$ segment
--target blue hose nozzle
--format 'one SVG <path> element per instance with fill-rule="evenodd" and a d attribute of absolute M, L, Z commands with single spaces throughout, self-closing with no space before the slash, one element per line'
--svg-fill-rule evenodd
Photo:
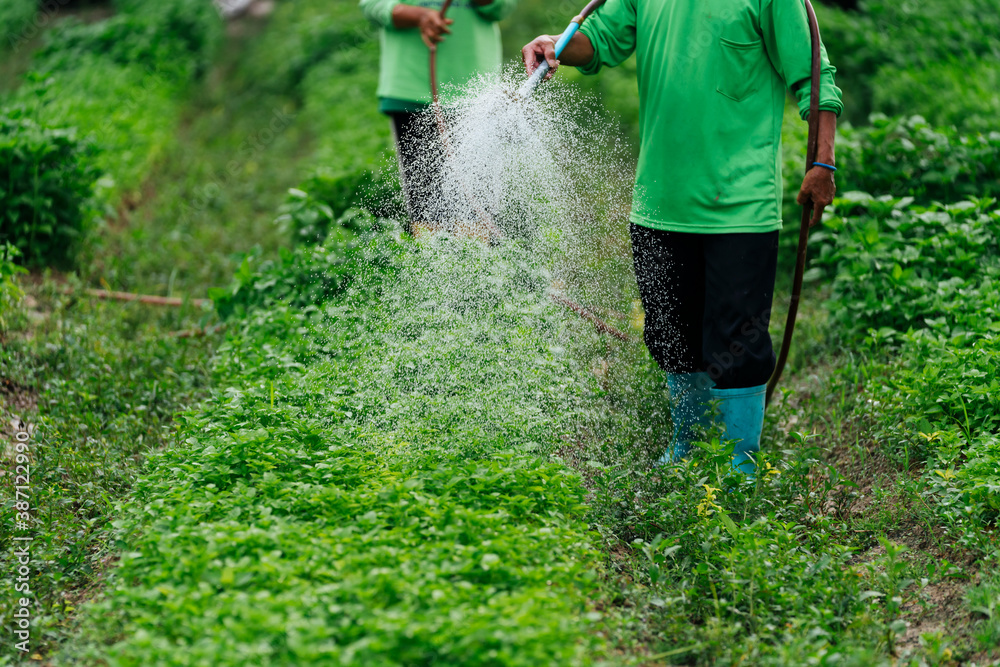
<path fill-rule="evenodd" d="M 548 73 L 551 68 L 547 61 L 543 61 L 522 86 L 518 93 L 518 98 L 525 98 L 531 95 Z M 559 57 L 572 38 L 580 28 L 580 23 L 574 21 L 569 24 L 560 37 L 555 46 L 555 57 Z"/>

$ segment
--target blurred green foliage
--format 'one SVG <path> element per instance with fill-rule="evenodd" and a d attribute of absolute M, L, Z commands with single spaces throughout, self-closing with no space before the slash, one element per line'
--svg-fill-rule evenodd
<path fill-rule="evenodd" d="M 40 123 L 73 128 L 100 150 L 95 160 L 96 167 L 107 177 L 103 186 L 106 203 L 116 205 L 140 187 L 143 179 L 171 139 L 178 112 L 177 100 L 178 84 L 156 71 L 128 65 L 121 65 L 93 56 L 84 56 L 74 69 L 45 73 L 34 72 L 10 98 L 10 104 L 25 107 Z"/>
<path fill-rule="evenodd" d="M 567 67 L 560 70 L 559 77 L 571 81 L 585 93 L 595 95 L 614 121 L 619 124 L 622 131 L 637 156 L 639 144 L 639 113 L 635 58 L 631 57 L 616 68 L 604 68 L 599 76 L 584 76 L 574 68 Z M 559 34 L 582 9 L 587 0 L 519 0 L 516 11 L 501 24 L 505 58 L 520 62 L 520 48 L 540 34 Z"/>
<path fill-rule="evenodd" d="M 0 6 L 0 54 L 16 48 L 22 43 L 27 29 L 38 12 L 38 0 L 5 0 Z"/>
<path fill-rule="evenodd" d="M 294 91 L 303 97 L 308 87 L 304 79 L 318 66 L 329 60 L 348 59 L 326 75 L 351 74 L 360 69 L 369 75 L 377 75 L 378 58 L 377 31 L 361 14 L 356 2 L 351 1 L 331 3 L 318 0 L 296 0 L 292 2 L 279 3 L 270 21 L 269 27 L 252 50 L 247 53 L 246 75 L 258 80 L 267 88 L 279 91 Z M 374 89 L 366 91 L 368 106 L 375 106 Z"/>
<path fill-rule="evenodd" d="M 223 35 L 223 24 L 217 9 L 213 3 L 199 0 L 114 0 L 114 4 L 120 15 L 127 16 L 155 26 L 160 34 L 156 37 L 146 37 L 150 42 L 176 40 L 182 47 L 178 55 L 194 60 L 197 67 L 196 73 L 202 72 L 215 54 Z M 170 63 L 159 63 L 164 66 Z"/>
<path fill-rule="evenodd" d="M 121 66 L 135 66 L 183 81 L 200 75 L 208 66 L 220 41 L 222 25 L 211 3 L 192 0 L 172 0 L 158 3 L 119 2 L 119 14 L 101 21 L 86 23 L 70 18 L 59 23 L 55 29 L 46 34 L 45 46 L 36 53 L 37 69 L 47 73 L 86 67 L 93 57 L 100 57 Z"/>
<path fill-rule="evenodd" d="M 890 115 L 922 115 L 934 126 L 954 125 L 963 130 L 987 131 L 996 126 L 996 118 L 1000 116 L 1000 97 L 996 93 L 1000 75 L 1000 13 L 995 0 L 931 0 L 920 2 L 897 2 L 890 0 L 862 0 L 859 12 L 844 12 L 819 5 L 817 9 L 824 41 L 838 70 L 837 79 L 845 95 L 846 117 L 856 124 L 864 123 L 872 112 L 880 112 Z"/>
<path fill-rule="evenodd" d="M 10 243 L 18 249 L 26 264 L 34 267 L 51 265 L 65 267 L 72 263 L 81 240 L 92 224 L 94 215 L 93 190 L 96 173 L 92 159 L 93 147 L 79 139 L 75 130 L 44 127 L 15 109 L 6 113 L 0 112 L 0 243 Z"/>
<path fill-rule="evenodd" d="M 165 2 L 121 2 L 119 15 L 87 24 L 70 19 L 61 22 L 46 34 L 45 46 L 36 53 L 34 68 L 23 85 L 5 100 L 9 107 L 24 108 L 23 114 L 43 126 L 66 128 L 67 136 L 81 136 L 100 151 L 83 172 L 46 172 L 51 163 L 40 162 L 34 189 L 21 191 L 28 179 L 14 180 L 18 187 L 9 196 L 17 197 L 18 207 L 8 207 L 3 236 L 17 239 L 18 244 L 34 239 L 30 250 L 25 249 L 26 261 L 34 265 L 67 264 L 81 247 L 81 234 L 85 231 L 78 203 L 82 177 L 90 178 L 89 191 L 97 175 L 91 165 L 107 177 L 101 182 L 100 195 L 112 207 L 137 190 L 172 137 L 178 113 L 177 95 L 192 78 L 205 70 L 222 35 L 222 23 L 212 4 L 195 0 L 169 0 Z M 29 220 L 36 220 L 30 231 L 7 229 L 9 224 L 27 225 Z M 41 243 L 40 229 L 53 238 L 51 243 Z M 37 219 L 43 215 L 60 217 L 60 221 Z"/>
<path fill-rule="evenodd" d="M 242 75 L 256 79 L 265 89 L 282 91 L 293 96 L 301 106 L 297 121 L 312 130 L 311 172 L 297 189 L 307 196 L 290 195 L 280 221 L 288 226 L 293 241 L 322 241 L 333 222 L 351 207 L 365 207 L 381 218 L 402 213 L 395 162 L 392 158 L 389 119 L 377 111 L 376 89 L 379 57 L 376 29 L 361 14 L 355 2 L 331 5 L 321 0 L 299 0 L 278 6 L 267 32 L 249 55 Z"/>

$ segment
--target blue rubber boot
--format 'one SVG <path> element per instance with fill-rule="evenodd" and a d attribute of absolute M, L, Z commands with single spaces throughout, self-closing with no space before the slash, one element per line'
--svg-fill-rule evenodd
<path fill-rule="evenodd" d="M 756 387 L 733 389 L 712 389 L 711 394 L 712 400 L 718 401 L 719 411 L 719 420 L 724 429 L 723 436 L 726 441 L 735 441 L 732 466 L 746 475 L 749 480 L 755 479 L 757 467 L 756 459 L 759 451 L 764 418 L 766 395 L 766 385 Z"/>
<path fill-rule="evenodd" d="M 711 392 L 714 383 L 706 372 L 684 374 L 667 374 L 667 381 L 671 405 L 671 416 L 674 428 L 673 438 L 669 449 L 657 463 L 663 464 L 676 463 L 689 455 L 692 442 L 696 436 L 698 427 L 705 428 L 710 424 L 711 416 L 710 406 Z"/>

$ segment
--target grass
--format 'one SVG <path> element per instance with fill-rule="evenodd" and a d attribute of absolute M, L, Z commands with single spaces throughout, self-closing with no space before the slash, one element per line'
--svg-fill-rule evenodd
<path fill-rule="evenodd" d="M 52 286 L 29 289 L 31 297 L 23 316 L 31 318 L 31 339 L 16 335 L 6 338 L 0 358 L 0 376 L 12 384 L 1 409 L 4 425 L 17 416 L 34 428 L 30 472 L 30 500 L 34 513 L 32 557 L 40 567 L 32 574 L 34 651 L 44 652 L 64 639 L 73 609 L 97 587 L 116 556 L 110 536 L 116 501 L 130 490 L 147 454 L 169 443 L 173 413 L 203 395 L 209 379 L 205 361 L 212 347 L 209 340 L 170 338 L 164 332 L 191 327 L 198 314 L 179 312 L 151 313 L 142 306 L 83 302 L 60 293 Z M 9 443 L 3 453 L 5 474 L 2 485 L 5 508 L 12 504 L 14 451 Z M 0 540 L 9 545 L 15 529 L 10 520 L 0 526 Z M 1 557 L 5 573 L 14 572 L 12 551 L 5 549 Z M 14 333 L 26 325 L 24 321 L 11 323 Z M 14 648 L 8 642 L 3 654 Z"/>
<path fill-rule="evenodd" d="M 215 296 L 228 328 L 218 336 L 179 338 L 170 333 L 216 323 L 218 315 L 190 307 L 162 312 L 135 305 L 92 303 L 65 293 L 64 276 L 33 276 L 24 308 L 5 318 L 0 368 L 5 422 L 15 414 L 36 425 L 33 484 L 36 523 L 33 649 L 57 663 L 398 664 L 989 664 L 997 659 L 995 427 L 993 423 L 992 202 L 940 209 L 846 199 L 811 248 L 816 258 L 783 397 L 768 414 L 761 483 L 743 489 L 728 471 L 728 448 L 709 432 L 695 462 L 664 470 L 650 468 L 670 437 L 662 378 L 640 343 L 627 262 L 596 249 L 578 275 L 613 283 L 610 317 L 634 336 L 629 344 L 610 343 L 542 298 L 550 256 L 510 246 L 487 250 L 442 239 L 401 241 L 385 221 L 376 240 L 337 228 L 323 246 L 282 249 L 287 233 L 273 224 L 288 188 L 316 175 L 333 183 L 379 167 L 389 128 L 373 107 L 375 44 L 351 8 L 302 0 L 279 5 L 269 24 L 242 23 L 199 84 L 136 86 L 137 69 L 104 63 L 54 85 L 79 97 L 95 86 L 128 103 L 106 137 L 112 208 L 81 269 L 83 283 L 165 294 L 200 295 L 234 281 Z M 920 163 L 912 182 L 877 172 L 851 174 L 861 184 L 888 181 L 922 197 L 937 156 L 905 150 L 900 164 Z M 68 98 L 45 107 L 50 118 L 100 129 L 102 106 L 72 106 Z M 990 167 L 984 162 L 937 191 L 972 193 Z M 611 219 L 593 233 L 603 249 L 622 246 Z M 787 124 L 787 164 L 798 161 L 802 126 Z M 923 130 L 918 136 L 968 146 L 953 130 Z M 871 152 L 887 141 L 876 130 L 851 136 Z M 563 13 L 528 4 L 540 25 Z M 625 90 L 628 76 L 590 84 Z M 942 271 L 959 280 L 937 291 Z M 16 660 L 6 644 L 0 663 Z"/>
<path fill-rule="evenodd" d="M 566 412 L 552 409 L 556 402 L 570 408 L 584 389 L 548 342 L 558 333 L 559 312 L 539 294 L 532 266 L 498 284 L 510 264 L 525 261 L 516 246 L 500 252 L 445 240 L 419 250 L 393 241 L 393 231 L 348 253 L 354 273 L 387 272 L 385 279 L 358 279 L 336 296 L 303 311 L 277 302 L 248 310 L 234 325 L 215 362 L 217 390 L 212 400 L 180 421 L 176 445 L 155 458 L 125 509 L 118 534 L 125 552 L 105 601 L 88 610 L 81 661 L 105 659 L 120 665 L 147 662 L 242 664 L 338 663 L 583 664 L 598 642 L 588 631 L 590 601 L 596 590 L 596 553 L 589 544 L 580 479 L 548 456 L 568 427 Z M 216 618 L 232 618 L 230 630 L 219 634 Z M 467 293 L 496 296 L 468 301 Z"/>

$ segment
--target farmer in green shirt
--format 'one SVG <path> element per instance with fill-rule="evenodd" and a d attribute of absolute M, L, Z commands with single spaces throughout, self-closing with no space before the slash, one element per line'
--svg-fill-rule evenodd
<path fill-rule="evenodd" d="M 431 49 L 437 50 L 437 75 L 439 89 L 447 85 L 463 86 L 476 74 L 499 69 L 501 62 L 501 42 L 498 22 L 512 11 L 518 0 L 454 0 L 443 20 L 440 15 L 442 0 L 361 0 L 360 5 L 365 17 L 380 27 L 381 62 L 378 90 L 379 110 L 389 115 L 393 126 L 402 183 L 411 222 L 434 223 L 439 216 L 434 204 L 441 200 L 439 179 L 430 167 L 438 162 L 433 156 L 440 150 L 437 136 L 422 130 L 419 114 L 428 108 L 431 102 L 429 55 Z"/>
<path fill-rule="evenodd" d="M 674 426 L 673 444 L 661 461 L 676 461 L 688 454 L 695 427 L 707 423 L 707 402 L 717 400 L 726 438 L 735 442 L 733 466 L 751 477 L 755 474 L 765 405 L 765 387 L 776 362 L 768 330 L 775 276 L 782 196 L 780 135 L 787 89 L 795 96 L 802 118 L 808 117 L 811 82 L 811 40 L 804 0 L 610 0 L 582 25 L 561 55 L 561 62 L 593 75 L 636 54 L 640 113 L 641 143 L 630 221 L 635 271 L 646 314 L 644 337 L 653 358 L 667 371 Z M 836 119 L 844 106 L 824 47 L 822 54 L 818 156 L 800 188 L 799 203 L 811 200 L 815 206 L 814 224 L 834 197 Z M 524 47 L 523 56 L 530 74 L 544 58 L 554 69 L 556 36 L 542 35 Z"/>

